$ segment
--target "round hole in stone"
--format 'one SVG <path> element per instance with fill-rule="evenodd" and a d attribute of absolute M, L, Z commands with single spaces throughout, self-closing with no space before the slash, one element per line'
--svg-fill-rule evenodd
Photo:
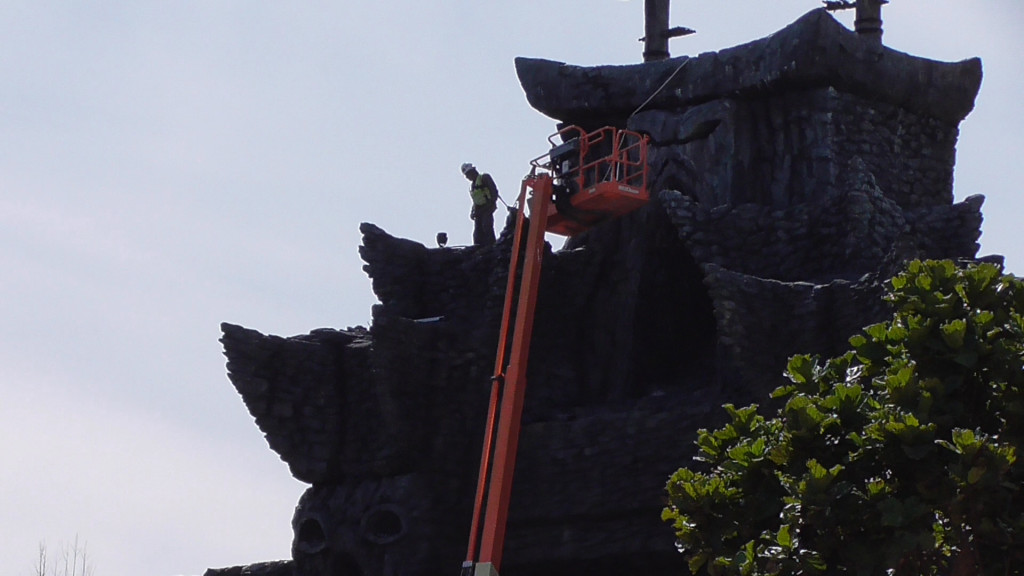
<path fill-rule="evenodd" d="M 396 506 L 387 504 L 375 507 L 366 513 L 361 520 L 361 527 L 364 538 L 376 544 L 387 544 L 397 541 L 405 535 L 406 527 L 400 509 Z"/>
<path fill-rule="evenodd" d="M 304 552 L 313 554 L 318 552 L 325 548 L 326 544 L 326 535 L 320 522 L 314 518 L 306 518 L 300 523 L 297 534 L 297 541 L 301 548 Z"/>

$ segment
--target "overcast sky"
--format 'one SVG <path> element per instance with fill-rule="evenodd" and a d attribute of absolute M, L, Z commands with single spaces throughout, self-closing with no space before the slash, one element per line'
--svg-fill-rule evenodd
<path fill-rule="evenodd" d="M 456 246 L 471 241 L 467 185 L 457 167 L 467 160 L 492 173 L 506 198 L 513 198 L 530 159 L 542 153 L 553 122 L 530 109 L 514 75 L 513 58 L 522 54 L 586 65 L 632 63 L 642 58 L 643 1 L 599 0 L 434 1 L 410 0 L 276 2 L 246 1 L 74 1 L 0 1 L 0 505 L 0 564 L 5 575 L 30 575 L 38 544 L 85 539 L 98 576 L 200 574 L 207 568 L 289 557 L 291 511 L 304 488 L 270 450 L 228 381 L 218 340 L 221 320 L 281 335 L 367 324 L 374 299 L 357 253 L 360 221 L 372 221 L 392 233 L 429 244 L 442 229 Z M 982 56 L 986 74 L 976 109 L 962 125 L 955 196 L 987 195 L 982 253 L 1004 253 L 1011 272 L 1024 266 L 1024 252 L 1017 241 L 1024 176 L 1024 117 L 1021 113 L 1024 6 L 1019 0 L 896 0 L 884 10 L 888 46 L 941 61 Z M 676 0 L 671 23 L 696 28 L 698 35 L 672 41 L 674 56 L 720 49 L 768 35 L 820 4 L 813 0 Z"/>

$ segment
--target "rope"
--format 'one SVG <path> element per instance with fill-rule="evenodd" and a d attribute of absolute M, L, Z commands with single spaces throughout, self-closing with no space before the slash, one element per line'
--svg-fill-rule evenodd
<path fill-rule="evenodd" d="M 686 66 L 691 59 L 687 58 L 673 72 L 662 84 L 659 88 L 652 93 L 641 105 L 630 114 L 629 118 L 631 118 L 639 112 L 657 95 L 661 92 L 682 68 Z"/>
<path fill-rule="evenodd" d="M 498 192 L 497 197 L 497 198 L 507 209 L 511 210 L 512 207 L 507 204 Z"/>

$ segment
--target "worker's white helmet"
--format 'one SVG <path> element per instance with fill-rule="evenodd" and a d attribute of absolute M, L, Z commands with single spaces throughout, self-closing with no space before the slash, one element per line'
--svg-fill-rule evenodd
<path fill-rule="evenodd" d="M 472 164 L 467 162 L 468 163 L 463 163 L 461 166 L 461 172 L 465 175 L 467 175 L 470 171 L 475 170 L 475 168 Z"/>

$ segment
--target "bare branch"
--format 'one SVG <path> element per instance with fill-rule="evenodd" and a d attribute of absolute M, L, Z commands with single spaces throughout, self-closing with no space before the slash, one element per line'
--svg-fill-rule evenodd
<path fill-rule="evenodd" d="M 78 534 L 72 543 L 64 543 L 60 545 L 61 562 L 51 563 L 49 553 L 45 542 L 40 542 L 36 561 L 33 571 L 33 576 L 94 576 L 94 567 L 91 563 L 88 553 L 87 542 L 80 542 Z"/>
<path fill-rule="evenodd" d="M 34 572 L 34 576 L 46 576 L 47 568 L 47 552 L 45 543 L 40 542 L 38 548 L 38 556 Z"/>

